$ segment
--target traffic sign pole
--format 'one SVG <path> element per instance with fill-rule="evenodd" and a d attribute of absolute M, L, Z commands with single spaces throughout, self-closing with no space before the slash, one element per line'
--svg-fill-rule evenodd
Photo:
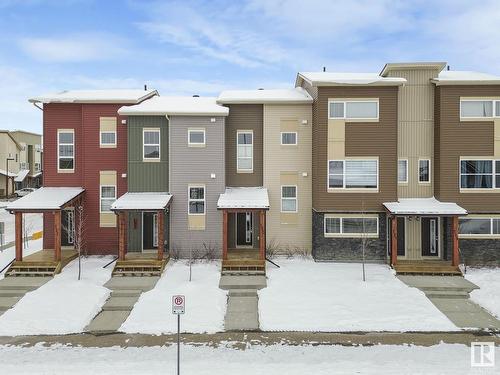
<path fill-rule="evenodd" d="M 181 295 L 176 295 L 172 297 L 172 313 L 177 315 L 177 375 L 181 374 L 180 373 L 180 315 L 185 313 L 185 296 Z"/>
<path fill-rule="evenodd" d="M 178 330 L 177 335 L 177 375 L 181 374 L 180 373 L 180 314 L 177 314 L 177 326 Z"/>

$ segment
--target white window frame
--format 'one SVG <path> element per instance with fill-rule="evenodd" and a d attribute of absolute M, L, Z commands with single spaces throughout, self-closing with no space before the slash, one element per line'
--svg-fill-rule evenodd
<path fill-rule="evenodd" d="M 460 219 L 474 219 L 489 220 L 490 222 L 490 229 L 489 234 L 461 234 L 459 230 L 458 234 L 458 237 L 461 238 L 476 239 L 491 238 L 496 239 L 500 239 L 500 234 L 494 234 L 493 231 L 493 220 L 500 220 L 500 216 L 487 216 L 471 215 L 467 215 L 469 216 L 461 217 L 459 219 L 459 228 L 460 226 Z"/>
<path fill-rule="evenodd" d="M 253 130 L 237 130 L 236 135 L 236 149 L 237 173 L 253 173 L 254 169 L 253 170 L 254 164 L 254 134 Z M 238 141 L 240 133 L 241 134 L 252 134 L 252 142 L 251 144 L 252 154 L 251 158 L 249 157 L 239 157 L 238 149 L 240 145 L 239 145 Z M 243 168 L 240 168 L 239 164 L 240 158 L 245 159 L 251 159 L 251 164 L 251 168 L 247 169 Z M 241 146 L 249 146 L 245 144 Z"/>
<path fill-rule="evenodd" d="M 191 147 L 202 147 L 206 145 L 206 132 L 205 128 L 189 128 L 188 131 L 188 146 Z M 203 141 L 202 143 L 192 142 L 191 141 L 190 137 L 191 133 L 199 133 L 200 131 L 203 135 Z"/>
<path fill-rule="evenodd" d="M 188 194 L 187 211 L 189 216 L 202 216 L 206 215 L 206 185 L 200 184 L 191 184 L 193 185 L 188 185 Z M 202 202 L 204 203 L 203 207 L 204 207 L 203 213 L 190 213 L 190 203 L 192 202 Z M 190 190 L 193 188 L 203 188 L 204 193 L 203 195 L 203 199 L 191 199 L 190 194 Z"/>
<path fill-rule="evenodd" d="M 459 107 L 459 116 L 461 121 L 490 121 L 495 118 L 500 118 L 500 116 L 496 116 L 496 110 L 497 106 L 500 106 L 500 99 L 484 98 L 460 98 Z M 483 117 L 471 116 L 462 116 L 462 102 L 492 102 L 492 116 Z"/>
<path fill-rule="evenodd" d="M 100 131 L 99 134 L 99 143 L 101 147 L 104 147 L 117 146 L 117 132 L 115 131 Z M 114 142 L 112 143 L 103 143 L 102 140 L 102 135 L 104 134 L 113 134 L 114 136 Z"/>
<path fill-rule="evenodd" d="M 66 173 L 70 173 L 74 172 L 75 168 L 76 159 L 75 157 L 76 153 L 75 140 L 75 133 L 74 129 L 58 129 L 57 132 L 57 168 L 58 172 Z M 63 158 L 60 154 L 60 146 L 62 145 L 67 145 L 65 146 L 71 145 L 73 148 L 73 156 L 63 156 Z M 61 143 L 60 140 L 60 135 L 63 133 L 71 133 L 73 136 L 73 142 L 71 143 Z M 60 168 L 60 160 L 62 159 L 72 159 L 73 161 L 73 168 Z"/>
<path fill-rule="evenodd" d="M 363 215 L 344 216 L 338 215 L 340 216 L 333 216 L 325 215 L 323 220 L 324 222 L 324 238 L 340 238 L 338 237 L 346 238 L 379 238 L 379 218 L 377 214 L 377 216 L 367 215 L 363 216 Z M 344 233 L 343 222 L 344 219 L 365 219 L 363 220 L 372 219 L 376 219 L 376 226 L 377 230 L 376 233 Z M 340 219 L 340 233 L 327 233 L 326 229 L 326 225 L 327 219 Z"/>
<path fill-rule="evenodd" d="M 296 185 L 281 185 L 280 189 L 281 193 L 280 192 L 281 199 L 280 203 L 282 213 L 297 213 L 298 211 L 298 186 Z M 283 197 L 283 188 L 286 187 L 294 187 L 295 189 L 295 198 L 289 197 Z M 295 210 L 291 211 L 292 210 L 284 210 L 283 207 L 283 201 L 286 200 L 294 200 L 295 202 Z"/>
<path fill-rule="evenodd" d="M 337 120 L 344 120 L 348 122 L 354 121 L 361 122 L 379 121 L 380 112 L 379 105 L 379 98 L 361 98 L 359 99 L 334 99 L 328 100 L 328 119 Z M 347 103 L 355 103 L 353 102 L 360 103 L 358 102 L 367 103 L 376 103 L 377 107 L 377 113 L 376 117 L 357 118 L 351 117 L 347 117 Z M 330 103 L 339 103 L 343 104 L 343 117 L 332 117 L 330 111 Z"/>
<path fill-rule="evenodd" d="M 398 163 L 397 176 L 398 184 L 407 184 L 409 176 L 408 159 L 404 158 L 402 159 L 398 159 Z M 399 179 L 399 164 L 400 162 L 404 162 L 406 167 L 406 173 L 405 180 L 401 181 Z"/>
<path fill-rule="evenodd" d="M 99 204 L 99 212 L 102 213 L 112 213 L 112 211 L 111 210 L 107 211 L 103 211 L 102 208 L 102 201 L 105 200 L 113 200 L 113 202 L 116 201 L 117 193 L 117 189 L 116 185 L 103 184 L 102 186 L 101 184 L 99 189 L 100 191 L 99 197 L 100 195 Z M 102 189 L 105 187 L 112 187 L 114 190 L 114 197 L 103 197 L 102 193 Z"/>
<path fill-rule="evenodd" d="M 431 159 L 425 158 L 421 158 L 423 159 L 418 159 L 417 170 L 417 180 L 419 184 L 431 184 L 432 178 L 432 172 L 431 163 Z M 420 178 L 420 162 L 422 161 L 428 161 L 428 174 L 429 178 L 428 181 L 421 181 Z"/>
<path fill-rule="evenodd" d="M 35 162 L 34 165 L 34 171 L 37 172 L 41 171 L 41 163 L 39 162 Z"/>
<path fill-rule="evenodd" d="M 142 151 L 143 161 L 160 161 L 161 157 L 161 129 L 159 128 L 143 128 L 142 135 Z M 158 144 L 148 143 L 147 145 L 145 142 L 145 133 L 148 132 L 157 132 L 159 135 L 159 140 Z M 158 146 L 158 150 L 159 150 L 157 158 L 153 158 L 147 157 L 145 155 L 145 146 Z"/>
<path fill-rule="evenodd" d="M 296 132 L 283 131 L 285 132 L 280 132 L 280 145 L 285 146 L 294 146 L 298 145 L 298 132 L 294 131 Z M 283 143 L 283 135 L 286 134 L 295 134 L 295 143 Z"/>
<path fill-rule="evenodd" d="M 349 158 L 347 159 L 329 159 L 327 162 L 327 191 L 331 192 L 340 191 L 354 192 L 358 191 L 365 192 L 378 192 L 379 186 L 379 173 L 380 175 L 379 166 L 379 158 Z M 346 169 L 346 161 L 376 161 L 377 168 L 377 172 L 376 187 L 374 188 L 361 188 L 363 187 L 347 188 L 346 185 L 345 171 Z M 329 163 L 332 161 L 343 161 L 343 187 L 330 187 L 329 182 L 329 175 L 330 177 L 329 168 Z"/>
<path fill-rule="evenodd" d="M 487 192 L 497 192 L 500 190 L 500 186 L 496 187 L 496 175 L 500 173 L 500 171 L 496 171 L 496 162 L 500 162 L 500 159 L 491 158 L 485 157 L 460 157 L 458 165 L 459 170 L 458 171 L 458 185 L 460 192 L 482 192 L 480 191 Z M 492 161 L 492 188 L 472 188 L 462 187 L 461 182 L 463 174 L 461 170 L 461 165 L 462 161 Z"/>

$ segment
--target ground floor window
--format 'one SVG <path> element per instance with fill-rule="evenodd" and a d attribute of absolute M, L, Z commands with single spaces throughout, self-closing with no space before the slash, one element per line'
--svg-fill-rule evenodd
<path fill-rule="evenodd" d="M 325 216 L 324 221 L 324 233 L 325 237 L 361 237 L 365 236 L 370 237 L 378 237 L 378 216 L 371 216 L 365 217 L 361 216 Z"/>
<path fill-rule="evenodd" d="M 462 237 L 475 236 L 481 237 L 496 236 L 500 236 L 500 218 L 486 217 L 468 217 L 464 218 L 459 218 L 459 233 Z"/>

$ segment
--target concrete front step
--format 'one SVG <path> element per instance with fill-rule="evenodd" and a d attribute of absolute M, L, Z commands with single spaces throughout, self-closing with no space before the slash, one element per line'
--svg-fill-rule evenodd
<path fill-rule="evenodd" d="M 230 298 L 231 297 L 257 297 L 257 294 L 256 289 L 231 289 L 228 294 Z"/>
<path fill-rule="evenodd" d="M 52 280 L 52 277 L 7 277 L 0 281 L 0 290 L 20 290 L 25 289 L 31 291 L 36 289 L 43 285 L 50 280 Z"/>
<path fill-rule="evenodd" d="M 106 301 L 102 308 L 103 311 L 131 311 L 138 299 L 137 297 L 112 297 Z"/>
<path fill-rule="evenodd" d="M 261 289 L 266 287 L 267 285 L 266 277 L 262 276 L 229 276 L 223 275 L 220 279 L 219 288 L 224 290 L 239 289 Z"/>
<path fill-rule="evenodd" d="M 98 314 L 86 328 L 86 331 L 92 333 L 100 334 L 116 332 L 127 318 L 131 312 L 128 311 L 103 311 Z"/>
<path fill-rule="evenodd" d="M 445 298 L 468 299 L 470 294 L 466 291 L 448 291 L 442 290 L 440 291 L 428 291 L 430 292 L 424 291 L 424 292 L 428 298 Z"/>
<path fill-rule="evenodd" d="M 114 291 L 117 290 L 140 290 L 144 292 L 151 290 L 156 284 L 160 277 L 130 277 L 124 276 L 122 277 L 112 277 L 110 281 L 105 284 L 105 287 Z"/>
<path fill-rule="evenodd" d="M 142 292 L 142 290 L 140 289 L 115 289 L 117 290 L 113 290 L 111 294 L 111 297 L 133 297 L 138 298 Z"/>

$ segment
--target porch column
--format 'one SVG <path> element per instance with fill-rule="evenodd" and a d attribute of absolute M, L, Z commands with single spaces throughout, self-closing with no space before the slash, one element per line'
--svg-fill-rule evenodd
<path fill-rule="evenodd" d="M 394 216 L 391 219 L 391 265 L 395 265 L 397 262 L 397 237 L 398 239 L 397 232 L 397 218 L 398 217 Z"/>
<path fill-rule="evenodd" d="M 157 212 L 158 218 L 157 222 L 158 230 L 158 260 L 162 260 L 163 259 L 164 247 L 164 211 L 162 210 Z"/>
<path fill-rule="evenodd" d="M 459 263 L 459 250 L 458 229 L 458 218 L 459 217 L 456 216 L 452 217 L 452 266 L 458 267 Z"/>
<path fill-rule="evenodd" d="M 22 261 L 23 259 L 23 243 L 22 222 L 22 212 L 15 212 L 15 260 L 18 261 Z"/>
<path fill-rule="evenodd" d="M 223 223 L 222 228 L 223 226 L 222 239 L 222 254 L 223 260 L 227 260 L 228 246 L 228 214 L 227 210 L 223 210 Z"/>
<path fill-rule="evenodd" d="M 54 258 L 56 262 L 61 261 L 61 210 L 58 210 L 54 212 Z"/>
<path fill-rule="evenodd" d="M 265 260 L 265 252 L 266 240 L 265 235 L 266 229 L 265 231 L 266 225 L 266 214 L 265 210 L 260 210 L 259 231 L 260 244 L 259 245 L 259 259 L 261 260 Z"/>
<path fill-rule="evenodd" d="M 126 219 L 126 215 L 124 211 L 120 211 L 118 215 L 118 222 L 119 244 L 119 252 L 118 256 L 120 261 L 121 261 L 125 260 L 126 248 L 126 231 L 125 227 Z"/>

